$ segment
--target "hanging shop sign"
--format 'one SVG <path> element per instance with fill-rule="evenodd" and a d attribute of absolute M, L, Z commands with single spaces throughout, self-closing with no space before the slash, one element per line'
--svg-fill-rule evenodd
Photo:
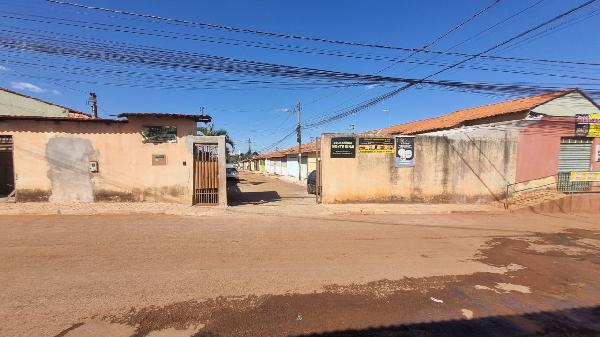
<path fill-rule="evenodd" d="M 331 139 L 331 147 L 330 158 L 355 158 L 356 154 L 356 137 L 335 137 Z"/>
<path fill-rule="evenodd" d="M 574 182 L 593 182 L 600 181 L 600 171 L 581 172 L 575 171 L 571 171 L 570 174 L 569 181 Z"/>
<path fill-rule="evenodd" d="M 395 165 L 399 167 L 411 167 L 415 165 L 415 153 L 414 144 L 415 136 L 399 136 L 395 138 Z"/>
<path fill-rule="evenodd" d="M 576 114 L 575 135 L 585 137 L 600 137 L 600 114 Z"/>
<path fill-rule="evenodd" d="M 358 152 L 361 153 L 370 153 L 393 154 L 394 152 L 394 138 L 374 137 L 359 137 Z"/>

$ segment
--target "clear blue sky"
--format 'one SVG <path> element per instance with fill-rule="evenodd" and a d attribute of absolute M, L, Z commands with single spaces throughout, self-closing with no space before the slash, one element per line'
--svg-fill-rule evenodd
<path fill-rule="evenodd" d="M 34 68 L 15 61 L 45 62 L 43 56 L 9 53 L 0 48 L 0 85 L 84 111 L 90 111 L 85 104 L 87 91 L 98 93 L 101 116 L 127 111 L 197 113 L 202 105 L 218 127 L 226 128 L 242 151 L 247 149 L 246 139 L 251 137 L 254 150 L 269 145 L 293 129 L 296 118 L 291 109 L 296 102 L 302 102 L 304 118 L 310 120 L 384 92 L 390 88 L 363 86 L 341 89 L 324 87 L 310 90 L 288 90 L 242 86 L 234 90 L 225 88 L 205 90 L 168 90 L 71 83 L 45 80 L 35 76 L 66 79 L 86 77 L 75 76 L 57 68 Z M 494 1 L 279 1 L 160 1 L 71 0 L 80 3 L 176 18 L 270 31 L 407 47 L 420 47 Z M 0 29 L 38 29 L 87 37 L 119 41 L 242 59 L 365 74 L 372 74 L 392 63 L 388 61 L 362 60 L 214 44 L 203 42 L 146 36 L 16 20 L 3 17 Z M 500 100 L 510 97 L 459 92 L 430 88 L 410 90 L 356 115 L 320 129 L 308 130 L 304 133 L 305 142 L 322 132 L 348 131 L 351 123 L 357 130 L 368 130 L 406 121 L 438 115 L 457 109 Z M 600 2 L 567 19 L 574 20 L 546 34 L 499 51 L 495 55 L 594 62 L 600 61 Z M 130 26 L 220 37 L 282 43 L 326 49 L 369 53 L 402 59 L 407 53 L 286 40 L 178 26 L 51 4 L 41 0 L 12 1 L 2 0 L 0 6 L 3 15 L 7 12 Z M 600 66 L 558 66 L 473 60 L 468 65 L 557 74 L 565 77 L 513 74 L 473 69 L 454 69 L 435 78 L 475 82 L 517 82 L 561 85 L 567 87 L 583 84 L 590 88 L 598 88 Z M 584 1 L 545 0 L 523 14 L 492 30 L 454 49 L 459 52 L 476 53 Z M 537 2 L 537 0 L 502 0 L 493 8 L 430 48 L 443 51 L 507 17 Z M 441 67 L 400 63 L 384 71 L 384 75 L 418 78 L 427 75 Z M 52 58 L 47 65 L 73 64 L 58 58 Z M 426 61 L 432 56 L 419 54 L 409 61 Z M 458 58 L 438 57 L 433 62 L 452 62 Z M 294 145 L 295 137 L 291 137 L 278 148 Z M 90 79 L 103 82 L 103 77 L 95 75 Z M 567 78 L 572 76 L 586 77 L 582 79 Z M 114 78 L 105 82 L 119 83 Z"/>

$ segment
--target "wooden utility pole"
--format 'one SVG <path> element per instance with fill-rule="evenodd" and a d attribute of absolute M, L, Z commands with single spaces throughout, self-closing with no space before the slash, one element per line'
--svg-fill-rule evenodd
<path fill-rule="evenodd" d="M 302 164 L 302 159 L 301 148 L 302 144 L 301 131 L 301 105 L 299 101 L 296 106 L 296 110 L 298 119 L 297 132 L 298 151 L 298 155 L 299 175 L 298 173 L 299 180 L 301 180 Z"/>

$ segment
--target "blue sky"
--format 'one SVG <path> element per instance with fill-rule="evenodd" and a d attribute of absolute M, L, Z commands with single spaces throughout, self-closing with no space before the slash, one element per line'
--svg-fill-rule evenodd
<path fill-rule="evenodd" d="M 169 90 L 114 86 L 120 81 L 96 75 L 74 76 L 58 67 L 84 64 L 94 68 L 98 64 L 41 55 L 7 52 L 0 48 L 0 85 L 84 111 L 90 111 L 85 103 L 87 91 L 97 92 L 102 117 L 127 111 L 197 113 L 201 105 L 214 119 L 215 125 L 228 130 L 242 151 L 247 149 L 246 139 L 251 138 L 255 150 L 271 144 L 294 128 L 296 117 L 292 110 L 296 102 L 302 102 L 304 120 L 312 120 L 385 92 L 391 88 L 364 85 L 342 88 L 321 87 L 314 89 L 288 90 L 242 86 L 235 89 Z M 182 19 L 260 30 L 406 47 L 421 47 L 493 1 L 178 1 L 154 1 L 72 0 L 78 3 Z M 365 74 L 372 74 L 391 64 L 390 60 L 376 61 L 231 46 L 188 40 L 137 35 L 107 30 L 93 30 L 63 25 L 10 19 L 5 16 L 38 15 L 91 22 L 225 38 L 230 38 L 379 55 L 395 60 L 408 56 L 405 52 L 341 46 L 271 38 L 181 26 L 52 4 L 42 0 L 11 1 L 1 0 L 0 5 L 1 29 L 29 31 L 35 29 L 74 35 L 248 60 Z M 305 142 L 323 132 L 345 132 L 354 124 L 356 130 L 368 130 L 445 113 L 461 108 L 502 100 L 513 96 L 469 93 L 422 87 L 409 90 L 360 113 L 319 129 L 305 130 Z M 503 0 L 485 13 L 430 48 L 436 50 L 445 50 L 513 14 L 535 3 L 534 7 L 505 23 L 453 49 L 458 52 L 476 53 L 583 2 L 558 0 Z M 493 55 L 596 62 L 600 53 L 600 3 L 594 3 L 557 28 L 533 39 L 500 50 Z M 595 89 L 599 78 L 600 66 L 564 66 L 472 60 L 468 65 L 483 68 L 498 68 L 558 75 L 563 77 L 503 73 L 476 69 L 454 69 L 435 78 L 475 82 L 549 84 L 570 87 L 580 85 Z M 381 73 L 390 76 L 418 78 L 438 70 L 439 66 L 398 63 Z M 461 59 L 443 56 L 430 60 L 430 54 L 418 54 L 408 61 L 456 62 Z M 101 82 L 114 85 L 68 82 L 72 79 Z M 296 137 L 289 137 L 279 148 L 293 145 Z M 51 66 L 36 68 L 23 63 L 32 62 L 46 64 Z M 138 69 L 144 73 L 153 69 Z M 136 82 L 143 84 L 145 79 L 141 78 Z"/>

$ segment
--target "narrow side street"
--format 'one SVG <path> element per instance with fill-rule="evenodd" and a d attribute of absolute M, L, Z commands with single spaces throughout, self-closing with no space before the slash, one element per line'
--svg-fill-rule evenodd
<path fill-rule="evenodd" d="M 284 177 L 266 176 L 259 173 L 254 173 L 241 170 L 239 182 L 228 182 L 228 200 L 230 206 L 249 205 L 283 206 L 304 205 L 315 205 L 315 195 L 307 193 L 306 185 L 306 181 L 299 182 L 292 177 Z"/>

